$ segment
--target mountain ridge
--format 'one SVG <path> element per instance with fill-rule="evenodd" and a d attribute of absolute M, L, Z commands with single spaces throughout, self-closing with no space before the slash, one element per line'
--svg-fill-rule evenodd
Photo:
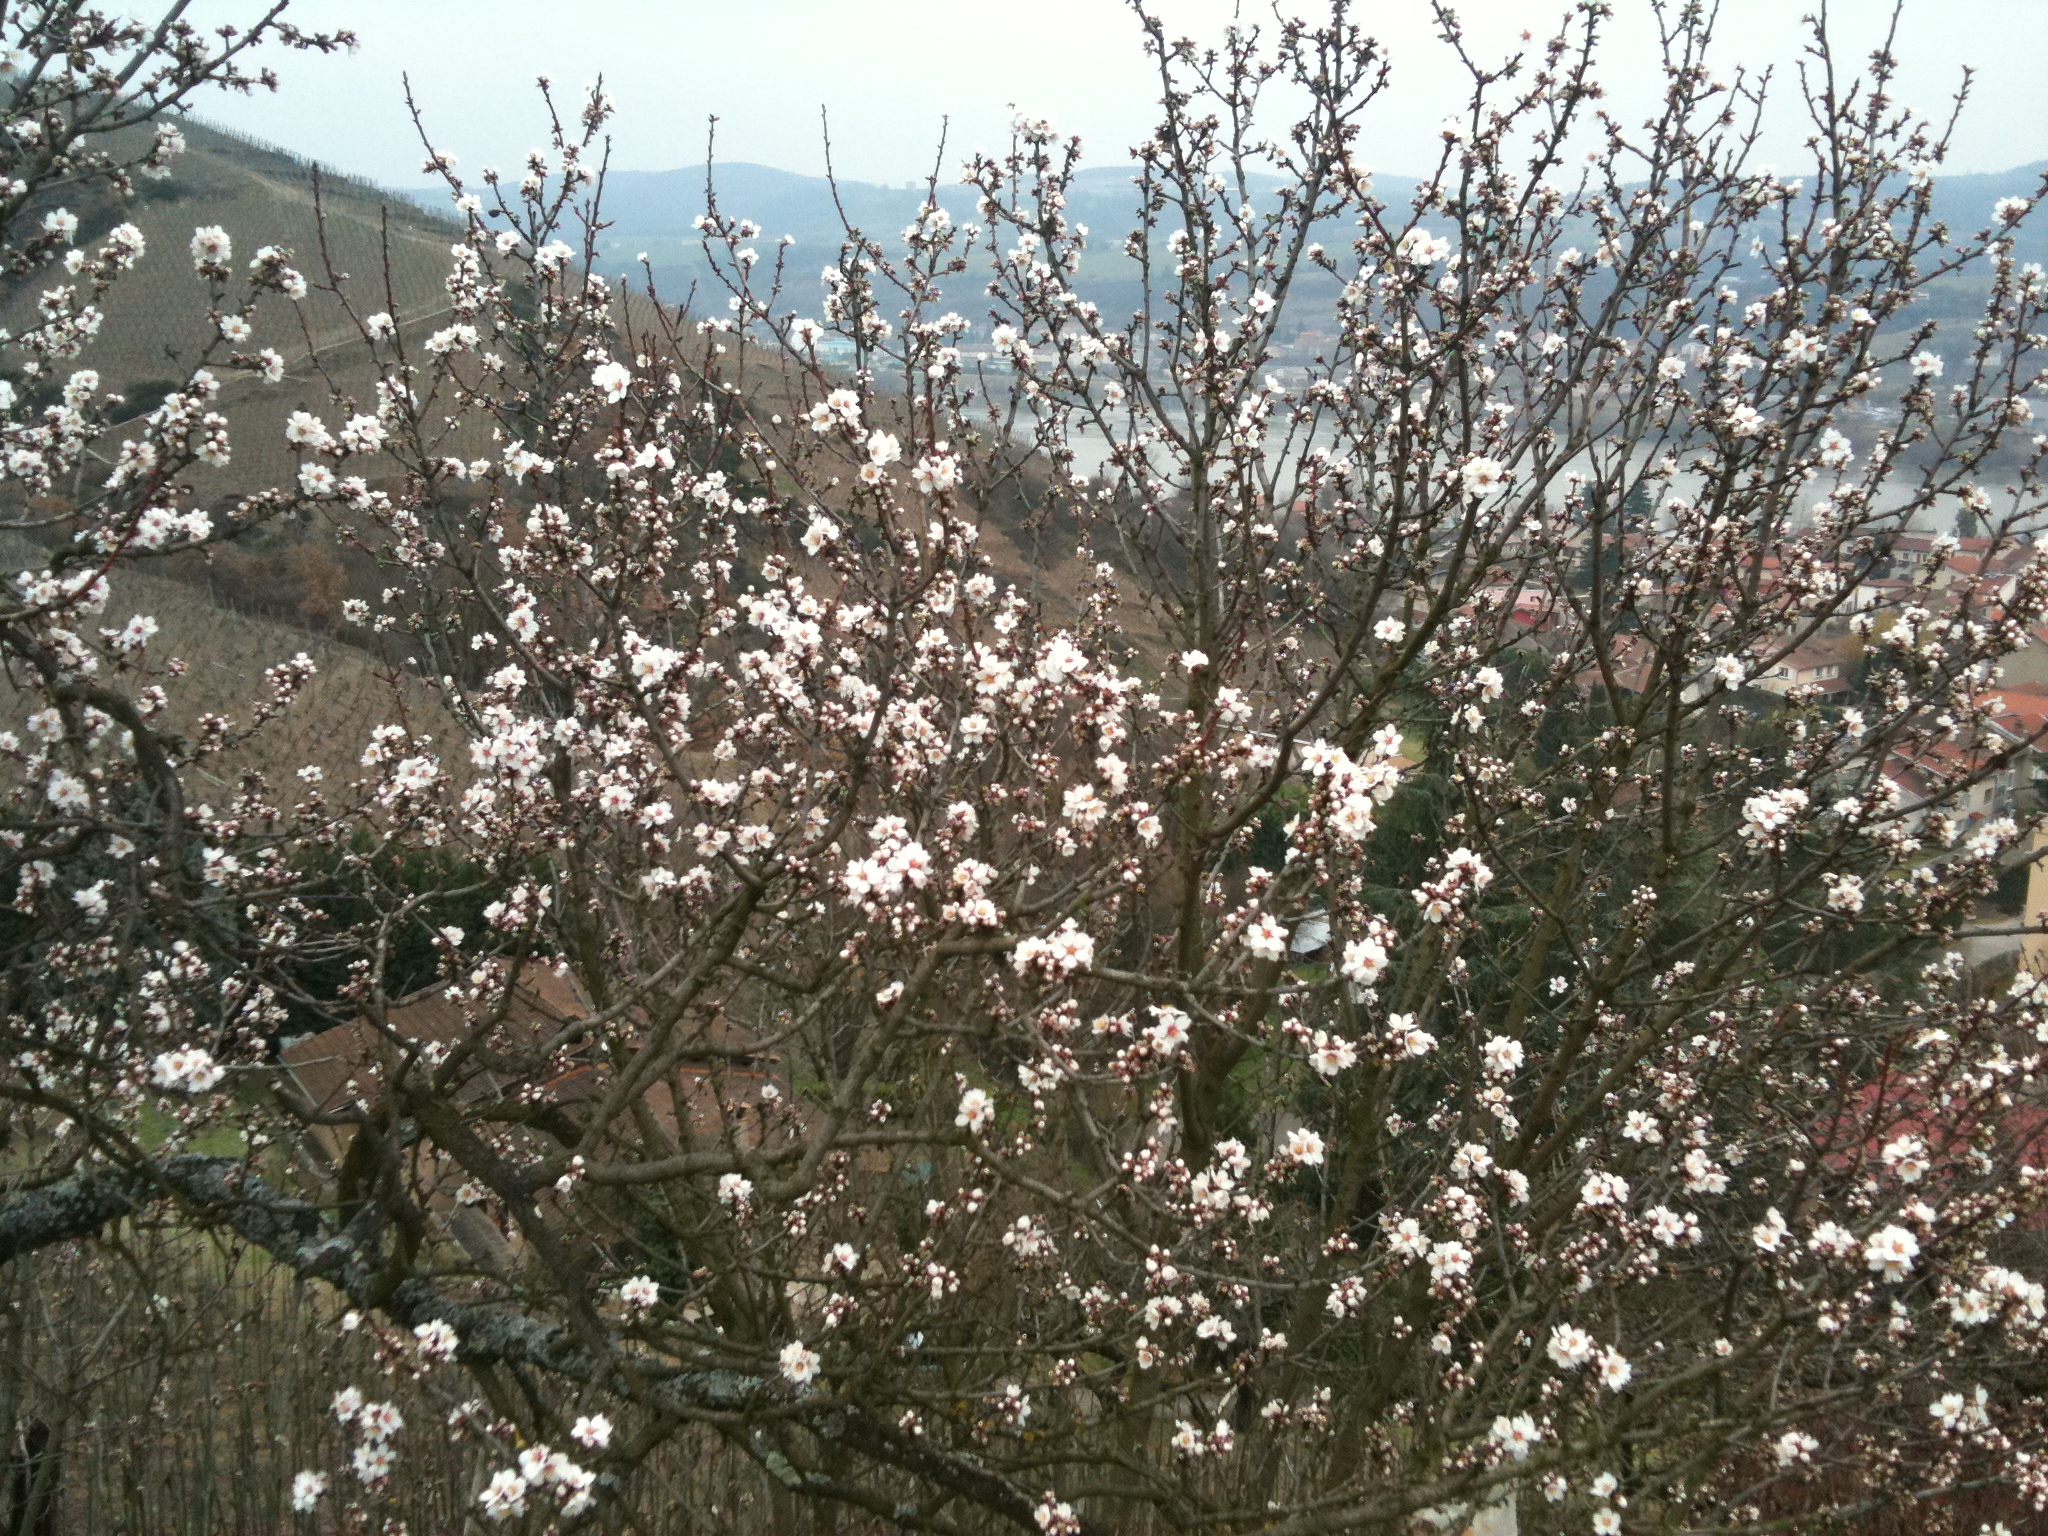
<path fill-rule="evenodd" d="M 808 175 L 744 160 L 714 163 L 718 201 L 725 213 L 759 222 L 768 236 L 816 234 L 834 206 L 834 192 L 851 219 L 872 234 L 864 220 L 874 219 L 898 226 L 914 217 L 927 193 L 926 183 L 899 185 Z M 612 171 L 607 174 L 603 210 L 612 230 L 654 237 L 693 236 L 692 221 L 706 209 L 704 163 L 659 171 Z M 1991 222 L 1991 209 L 2000 198 L 2032 195 L 2048 167 L 2048 158 L 1999 171 L 1938 176 L 1935 183 L 1935 214 L 1957 228 L 1973 231 Z M 1092 227 L 1104 217 L 1130 219 L 1128 193 L 1137 167 L 1099 166 L 1078 172 L 1069 188 L 1069 214 Z M 974 205 L 973 191 L 956 183 L 938 186 L 938 200 L 957 220 Z M 1382 175 L 1375 178 L 1382 197 L 1391 204 L 1412 195 L 1419 182 L 1409 177 Z M 448 194 L 444 186 L 390 189 L 428 208 L 446 208 Z M 1261 176 L 1255 190 L 1268 190 L 1280 184 L 1279 177 Z"/>

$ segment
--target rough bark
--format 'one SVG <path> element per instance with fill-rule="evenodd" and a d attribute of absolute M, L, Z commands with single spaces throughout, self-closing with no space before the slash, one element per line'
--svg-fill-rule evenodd
<path fill-rule="evenodd" d="M 776 1404 L 787 1412 L 789 1386 L 777 1380 L 724 1369 L 689 1369 L 592 1351 L 562 1324 L 537 1320 L 512 1307 L 457 1301 L 417 1277 L 391 1281 L 374 1240 L 362 1233 L 330 1231 L 317 1208 L 273 1190 L 236 1158 L 183 1153 L 139 1171 L 97 1168 L 0 1202 L 0 1265 L 66 1241 L 91 1237 L 113 1221 L 136 1215 L 164 1200 L 178 1201 L 208 1224 L 219 1223 L 290 1268 L 303 1280 L 320 1280 L 405 1329 L 440 1319 L 461 1339 L 456 1358 L 466 1365 L 525 1364 L 583 1384 L 620 1386 L 628 1369 L 641 1378 L 652 1406 L 682 1417 L 722 1417 Z M 814 1432 L 1031 1529 L 1037 1500 L 973 1460 L 919 1442 L 855 1404 L 821 1397 L 807 1419 Z M 839 1497 L 829 1478 L 785 1466 L 782 1480 L 795 1490 Z"/>

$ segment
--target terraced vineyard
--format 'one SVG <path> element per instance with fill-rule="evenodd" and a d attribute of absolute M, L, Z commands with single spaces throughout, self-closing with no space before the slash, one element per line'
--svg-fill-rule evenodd
<path fill-rule="evenodd" d="M 408 326 L 426 326 L 447 308 L 444 282 L 454 223 L 360 181 L 329 175 L 284 152 L 188 121 L 189 150 L 165 182 L 142 182 L 126 204 L 104 201 L 76 209 L 94 235 L 124 219 L 137 223 L 148 241 L 144 260 L 109 295 L 100 335 L 80 364 L 99 370 L 105 387 L 147 405 L 194 367 L 210 337 L 207 287 L 194 273 L 187 247 L 195 227 L 218 224 L 231 234 L 238 270 L 260 246 L 284 247 L 315 288 L 300 307 L 269 294 L 257 309 L 255 346 L 272 346 L 286 358 L 287 377 L 278 387 L 242 376 L 227 383 L 237 427 L 235 463 L 222 474 L 222 492 L 247 490 L 291 471 L 281 435 L 282 420 L 293 408 L 326 406 L 327 385 L 311 365 L 314 352 L 335 347 L 358 334 L 341 301 L 322 288 L 329 268 L 339 276 L 357 315 L 386 310 Z M 17 330 L 32 322 L 38 295 L 52 280 L 42 276 L 0 301 L 0 323 Z M 339 376 L 342 388 L 368 396 L 371 379 Z"/>

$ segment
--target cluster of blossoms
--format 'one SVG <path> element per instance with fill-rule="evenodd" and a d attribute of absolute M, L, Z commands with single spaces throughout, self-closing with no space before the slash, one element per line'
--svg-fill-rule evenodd
<path fill-rule="evenodd" d="M 300 464 L 297 477 L 299 490 L 308 497 L 321 500 L 341 495 L 359 507 L 370 504 L 368 483 L 359 475 L 338 476 L 326 460 L 378 454 L 386 443 L 386 424 L 378 415 L 359 413 L 352 414 L 332 433 L 318 416 L 302 410 L 292 412 L 285 426 L 285 439 L 290 446 L 312 456 Z M 396 397 L 386 393 L 386 416 L 390 415 L 390 402 Z"/>
<path fill-rule="evenodd" d="M 924 199 L 897 261 L 851 233 L 811 303 L 749 222 L 708 211 L 699 228 L 727 310 L 637 309 L 576 258 L 607 101 L 595 93 L 515 180 L 435 161 L 460 214 L 439 326 L 417 349 L 385 311 L 358 316 L 376 389 L 289 415 L 294 483 L 220 527 L 289 505 L 337 517 L 380 563 L 376 629 L 405 659 L 347 774 L 186 774 L 247 734 L 223 718 L 169 732 L 177 676 L 146 616 L 100 626 L 108 563 L 215 539 L 188 479 L 227 462 L 217 378 L 196 373 L 130 433 L 79 541 L 11 588 L 6 642 L 33 697 L 0 749 L 14 765 L 11 1082 L 56 1170 L 75 1115 L 131 1155 L 145 1097 L 184 1151 L 201 1132 L 354 1137 L 347 1169 L 399 1159 L 301 1267 L 415 1306 L 459 1266 L 474 1313 L 410 1310 L 391 1350 L 412 1370 L 513 1360 L 537 1393 L 633 1391 L 663 1423 L 772 1424 L 752 1450 L 828 1436 L 864 1480 L 915 1507 L 931 1489 L 1052 1532 L 1159 1518 L 1220 1530 L 1258 1499 L 1276 1523 L 1375 1526 L 1532 1487 L 1589 1501 L 1593 1525 L 1730 1526 L 1762 1495 L 1818 1520 L 1848 1448 L 1894 1490 L 1988 1478 L 2048 1500 L 2048 1414 L 2011 1383 L 2048 1328 L 2025 1242 L 2045 1195 L 2024 1154 L 2048 992 L 1975 985 L 1957 941 L 2031 827 L 1969 798 L 2011 759 L 1990 690 L 2048 609 L 2038 446 L 2017 442 L 2047 284 L 1986 237 L 1993 292 L 1970 389 L 1938 401 L 1943 362 L 1906 312 L 1934 237 L 1906 164 L 1930 144 L 1846 119 L 1813 192 L 1741 166 L 1708 72 L 1673 69 L 1669 184 L 1528 182 L 1525 136 L 1562 147 L 1589 92 L 1547 84 L 1445 127 L 1445 172 L 1397 208 L 1354 160 L 1350 113 L 1376 79 L 1373 53 L 1337 23 L 1283 34 L 1282 61 L 1309 94 L 1307 186 L 1266 198 L 1231 135 L 1262 78 L 1248 33 L 1212 61 L 1162 51 L 1185 96 L 1137 155 L 1141 218 L 1125 249 L 1172 298 L 1120 329 L 1087 297 L 1076 149 L 1037 121 L 967 167 L 978 223 Z M 238 270 L 227 230 L 193 235 L 217 366 L 275 376 L 252 335 L 256 296 L 310 291 L 280 248 Z M 232 1070 L 299 1071 L 271 1042 L 306 1018 L 364 1041 L 341 1108 L 207 1096 Z M 531 1436 L 476 1498 L 486 1519 L 574 1520 L 591 1510 L 596 1474 Z M 78 369 L 38 422 L 8 420 L 11 480 L 39 495 L 90 449 L 100 381 Z M 1998 522 L 1998 582 L 1887 575 L 1944 496 Z M 396 1407 L 339 1396 L 358 1488 L 392 1493 Z M 1802 643 L 1867 642 L 1853 694 L 1762 687 Z M 1321 347 L 1282 380 L 1277 326 L 1312 266 L 1336 294 Z M 91 338 L 85 279 L 44 311 L 47 355 Z M 993 273 L 987 329 L 941 306 L 970 261 Z M 307 693 L 310 660 L 264 675 L 262 720 Z M 260 1201 L 252 1158 L 194 1211 Z M 612 1422 L 578 1397 L 573 1443 L 606 1454 Z M 1044 1484 L 1074 1465 L 1136 1468 L 1081 1493 Z M 1909 443 L 1964 475 L 1898 476 Z"/>
<path fill-rule="evenodd" d="M 151 1064 L 151 1081 L 160 1088 L 194 1094 L 206 1092 L 216 1086 L 225 1075 L 225 1069 L 203 1048 L 194 1047 L 158 1055 Z"/>
<path fill-rule="evenodd" d="M 557 1501 L 561 1518 L 572 1519 L 591 1507 L 596 1476 L 565 1454 L 538 1443 L 520 1451 L 515 1469 L 499 1469 L 477 1499 L 486 1519 L 499 1523 L 525 1514 L 530 1499 L 550 1497 Z"/>
<path fill-rule="evenodd" d="M 329 1408 L 337 1423 L 355 1428 L 360 1438 L 351 1458 L 351 1467 L 358 1482 L 373 1488 L 391 1478 L 398 1457 L 390 1442 L 404 1427 L 404 1420 L 394 1403 L 367 1401 L 358 1389 L 349 1386 L 336 1394 Z"/>
<path fill-rule="evenodd" d="M 1456 848 L 1444 857 L 1441 876 L 1416 888 L 1411 895 L 1426 921 L 1435 925 L 1447 922 L 1493 882 L 1493 874 L 1483 860 L 1469 848 Z"/>
<path fill-rule="evenodd" d="M 1757 849 L 1782 849 L 1795 832 L 1808 805 L 1808 795 L 1798 787 L 1786 787 L 1756 794 L 1746 800 L 1742 808 L 1742 835 Z"/>

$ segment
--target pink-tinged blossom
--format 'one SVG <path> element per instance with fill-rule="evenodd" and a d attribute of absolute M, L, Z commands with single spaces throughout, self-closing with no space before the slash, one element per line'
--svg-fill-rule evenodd
<path fill-rule="evenodd" d="M 1448 259 L 1451 248 L 1448 238 L 1434 236 L 1425 228 L 1415 226 L 1406 231 L 1398 245 L 1396 253 L 1401 260 L 1416 268 L 1426 268 Z"/>
<path fill-rule="evenodd" d="M 1824 1220 L 1815 1227 L 1808 1240 L 1808 1246 L 1815 1253 L 1836 1258 L 1847 1258 L 1855 1252 L 1858 1245 L 1853 1233 L 1833 1220 Z"/>
<path fill-rule="evenodd" d="M 1669 1248 L 1686 1245 L 1695 1240 L 1698 1228 L 1696 1218 L 1675 1212 L 1667 1207 L 1660 1205 L 1651 1208 L 1646 1215 L 1652 1237 L 1664 1247 Z"/>
<path fill-rule="evenodd" d="M 1777 849 L 1782 847 L 1803 816 L 1809 804 L 1808 794 L 1794 785 L 1750 796 L 1743 804 L 1743 836 L 1755 847 L 1762 849 Z"/>
<path fill-rule="evenodd" d="M 1629 1194 L 1629 1183 L 1619 1175 L 1604 1171 L 1595 1171 L 1587 1176 L 1580 1191 L 1579 1204 L 1581 1208 L 1619 1207 L 1626 1204 Z"/>
<path fill-rule="evenodd" d="M 1348 796 L 1331 813 L 1329 824 L 1332 831 L 1346 843 L 1362 844 L 1372 836 L 1376 822 L 1371 801 L 1365 796 Z"/>
<path fill-rule="evenodd" d="M 1505 466 L 1496 459 L 1477 455 L 1466 461 L 1459 472 L 1465 494 L 1477 496 L 1487 494 L 1504 484 L 1507 478 Z"/>
<path fill-rule="evenodd" d="M 994 1101 L 986 1091 L 979 1088 L 969 1088 L 961 1097 L 954 1123 L 974 1134 L 980 1134 L 993 1124 L 996 1112 Z"/>
<path fill-rule="evenodd" d="M 1290 1162 L 1306 1166 L 1320 1166 L 1324 1160 L 1324 1144 L 1320 1135 L 1304 1127 L 1298 1127 L 1287 1134 L 1282 1147 L 1282 1155 Z"/>
<path fill-rule="evenodd" d="M 1705 1150 L 1696 1148 L 1687 1153 L 1682 1161 L 1682 1170 L 1687 1191 L 1694 1193 L 1713 1195 L 1724 1193 L 1729 1186 L 1729 1179 L 1725 1172 Z"/>
<path fill-rule="evenodd" d="M 45 787 L 46 797 L 53 808 L 60 813 L 73 815 L 87 813 L 91 804 L 90 795 L 83 781 L 61 769 L 51 771 Z"/>
<path fill-rule="evenodd" d="M 195 268 L 203 272 L 211 268 L 225 268 L 232 260 L 232 244 L 230 235 L 218 225 L 195 228 L 190 241 L 190 252 Z"/>
<path fill-rule="evenodd" d="M 1275 961 L 1282 959 L 1287 951 L 1288 931 L 1269 915 L 1263 914 L 1245 929 L 1242 941 L 1255 957 L 1262 960 Z"/>
<path fill-rule="evenodd" d="M 1798 1430 L 1788 1430 L 1776 1440 L 1774 1447 L 1777 1461 L 1782 1468 L 1809 1462 L 1813 1453 L 1820 1448 L 1820 1442 L 1810 1435 Z"/>
<path fill-rule="evenodd" d="M 1376 938 L 1365 936 L 1345 943 L 1339 970 L 1352 982 L 1363 987 L 1375 986 L 1384 974 L 1389 962 L 1388 952 Z"/>
<path fill-rule="evenodd" d="M 1369 1289 L 1361 1277 L 1347 1275 L 1332 1285 L 1325 1299 L 1325 1310 L 1332 1316 L 1340 1319 L 1355 1315 L 1365 1306 L 1370 1294 Z"/>
<path fill-rule="evenodd" d="M 1439 1282 L 1458 1278 L 1469 1274 L 1473 1261 L 1473 1251 L 1463 1243 L 1453 1240 L 1435 1243 L 1429 1250 L 1428 1257 L 1433 1282 Z"/>
<path fill-rule="evenodd" d="M 209 1091 L 225 1077 L 225 1070 L 204 1048 L 193 1047 L 158 1055 L 151 1064 L 151 1079 L 159 1088 L 193 1094 Z"/>
<path fill-rule="evenodd" d="M 1012 968 L 1021 974 L 1036 970 L 1056 978 L 1070 975 L 1092 964 L 1094 953 L 1094 940 L 1070 918 L 1050 936 L 1028 937 L 1019 941 L 1012 951 Z"/>
<path fill-rule="evenodd" d="M 1598 1364 L 1598 1373 L 1601 1384 L 1610 1391 L 1618 1393 L 1630 1383 L 1634 1374 L 1631 1362 L 1618 1351 L 1610 1349 L 1601 1352 Z"/>
<path fill-rule="evenodd" d="M 1187 1042 L 1192 1033 L 1192 1019 L 1181 1010 L 1165 1005 L 1157 1005 L 1152 1010 L 1155 1022 L 1146 1032 L 1146 1039 L 1161 1056 L 1171 1056 Z"/>
<path fill-rule="evenodd" d="M 1524 1060 L 1524 1048 L 1520 1041 L 1504 1036 L 1493 1036 L 1486 1041 L 1482 1053 L 1485 1070 L 1489 1076 L 1499 1078 L 1511 1077 L 1520 1070 Z"/>
<path fill-rule="evenodd" d="M 838 524 L 828 516 L 820 514 L 813 518 L 801 540 L 806 553 L 814 557 L 839 539 L 841 531 Z"/>
<path fill-rule="evenodd" d="M 1569 1324 L 1561 1324 L 1554 1327 L 1545 1351 L 1553 1363 L 1561 1368 L 1575 1370 L 1594 1360 L 1598 1347 L 1596 1341 L 1583 1330 Z"/>
<path fill-rule="evenodd" d="M 1868 1269 L 1889 1283 L 1898 1284 L 1909 1277 L 1920 1250 L 1919 1241 L 1912 1233 L 1896 1225 L 1887 1225 L 1871 1235 L 1865 1242 L 1864 1255 Z"/>
<path fill-rule="evenodd" d="M 1034 1521 L 1047 1536 L 1075 1536 L 1082 1528 L 1071 1504 L 1058 1499 L 1054 1493 L 1048 1491 L 1033 1511 Z"/>
<path fill-rule="evenodd" d="M 1525 1415 L 1504 1416 L 1496 1417 L 1491 1430 L 1491 1439 L 1512 1459 L 1518 1461 L 1526 1460 L 1534 1448 L 1544 1437 L 1532 1416 Z"/>
<path fill-rule="evenodd" d="M 1396 1057 L 1419 1058 L 1428 1055 L 1435 1049 L 1437 1041 L 1435 1036 L 1416 1026 L 1413 1015 L 1393 1013 L 1387 1020 L 1385 1036 L 1389 1048 Z"/>
<path fill-rule="evenodd" d="M 486 1518 L 494 1522 L 503 1522 L 524 1513 L 529 1490 L 526 1481 L 516 1471 L 502 1469 L 494 1473 L 488 1485 L 478 1498 Z"/>
<path fill-rule="evenodd" d="M 1990 1427 L 1989 1392 L 1979 1384 L 1969 1395 L 1953 1391 L 1941 1394 L 1928 1405 L 1928 1413 L 1942 1432 L 1953 1434 L 1982 1432 Z"/>
<path fill-rule="evenodd" d="M 1062 812 L 1064 819 L 1074 824 L 1079 831 L 1090 832 L 1099 826 L 1108 814 L 1109 808 L 1093 785 L 1083 784 L 1070 787 L 1064 793 Z"/>
<path fill-rule="evenodd" d="M 951 455 L 936 454 L 923 457 L 912 467 L 912 481 L 920 492 L 927 495 L 943 494 L 958 484 L 960 473 L 958 460 Z"/>
<path fill-rule="evenodd" d="M 413 1331 L 418 1349 L 425 1358 L 443 1360 L 453 1358 L 461 1340 L 455 1330 L 442 1319 L 434 1319 L 415 1327 Z"/>
<path fill-rule="evenodd" d="M 317 1506 L 319 1501 L 327 1492 L 330 1480 L 327 1474 L 308 1470 L 297 1473 L 293 1479 L 290 1491 L 290 1505 L 296 1513 L 311 1513 Z"/>
<path fill-rule="evenodd" d="M 1880 1151 L 1881 1162 L 1891 1170 L 1903 1185 L 1917 1183 L 1929 1170 L 1926 1144 L 1919 1138 L 1911 1135 L 1902 1135 L 1885 1144 Z"/>
<path fill-rule="evenodd" d="M 1982 1272 L 1980 1282 L 1988 1294 L 1997 1299 L 2000 1305 L 2011 1309 L 2015 1317 L 2037 1322 L 2048 1316 L 2048 1292 L 2043 1285 L 2014 1270 L 2000 1266 L 1989 1266 Z"/>
<path fill-rule="evenodd" d="M 1727 427 L 1731 436 L 1740 439 L 1752 438 L 1762 433 L 1768 425 L 1766 418 L 1751 404 L 1744 402 L 1734 406 L 1727 417 Z"/>
<path fill-rule="evenodd" d="M 806 1386 L 818 1376 L 821 1366 L 821 1357 L 800 1341 L 792 1341 L 783 1348 L 778 1358 L 779 1371 L 784 1378 L 799 1386 Z"/>
<path fill-rule="evenodd" d="M 1076 678 L 1087 670 L 1087 654 L 1066 635 L 1055 635 L 1040 654 L 1032 672 L 1048 682 L 1064 682 L 1069 678 Z M 1004 672 L 1008 672 L 1008 666 L 995 662 Z"/>
<path fill-rule="evenodd" d="M 320 417 L 300 409 L 291 413 L 287 420 L 285 430 L 286 441 L 293 446 L 306 448 L 315 451 L 325 451 L 335 446 L 334 440 Z"/>
<path fill-rule="evenodd" d="M 1853 874 L 1830 873 L 1822 877 L 1826 892 L 1826 904 L 1830 910 L 1847 915 L 1859 914 L 1864 908 L 1866 897 L 1862 878 Z"/>
<path fill-rule="evenodd" d="M 1356 1064 L 1358 1057 L 1356 1046 L 1346 1038 L 1319 1031 L 1312 1038 L 1309 1059 L 1310 1067 L 1321 1077 L 1332 1078 Z"/>
<path fill-rule="evenodd" d="M 1779 354 L 1786 364 L 1793 367 L 1802 367 L 1819 361 L 1823 352 L 1823 344 L 1821 338 L 1800 330 L 1788 331 L 1779 344 Z"/>
<path fill-rule="evenodd" d="M 1451 1176 L 1460 1181 L 1475 1181 L 1484 1177 L 1494 1166 L 1491 1152 L 1479 1143 L 1467 1142 L 1459 1146 L 1450 1163 Z"/>
<path fill-rule="evenodd" d="M 563 1516 L 572 1519 L 590 1509 L 597 1476 L 589 1470 L 564 1459 L 564 1463 L 555 1469 L 553 1481 Z"/>

